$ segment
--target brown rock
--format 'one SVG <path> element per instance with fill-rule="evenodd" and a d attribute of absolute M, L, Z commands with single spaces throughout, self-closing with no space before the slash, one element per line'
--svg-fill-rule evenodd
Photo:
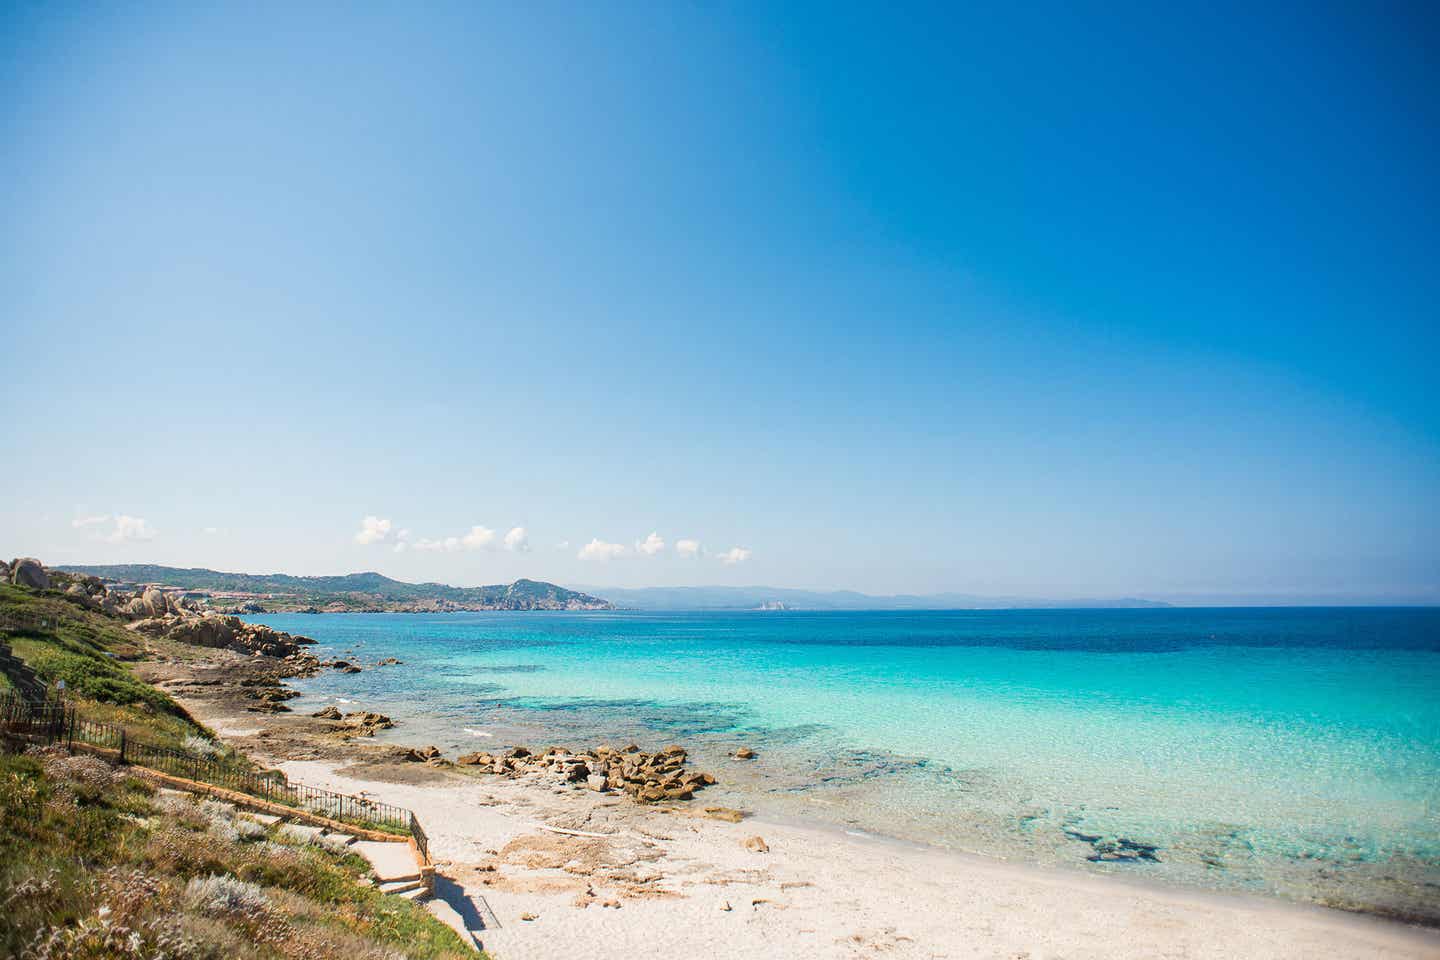
<path fill-rule="evenodd" d="M 718 807 L 705 807 L 704 812 L 705 816 L 712 819 L 735 823 L 741 822 L 746 814 L 736 809 L 716 806 Z"/>
<path fill-rule="evenodd" d="M 456 762 L 460 765 L 471 766 L 489 765 L 493 763 L 493 758 L 490 754 L 481 752 L 476 752 L 458 757 Z"/>
<path fill-rule="evenodd" d="M 770 849 L 765 840 L 759 836 L 753 836 L 743 841 L 744 848 L 752 852 L 759 853 L 768 853 Z"/>
<path fill-rule="evenodd" d="M 733 752 L 731 755 L 733 759 L 748 760 L 753 759 L 757 756 L 751 748 L 742 746 Z"/>
<path fill-rule="evenodd" d="M 334 706 L 329 706 L 310 715 L 316 718 L 328 720 L 338 720 L 342 719 L 342 715 L 338 708 Z"/>

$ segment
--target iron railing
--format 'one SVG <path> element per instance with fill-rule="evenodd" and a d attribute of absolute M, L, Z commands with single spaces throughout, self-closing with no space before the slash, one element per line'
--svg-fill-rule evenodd
<path fill-rule="evenodd" d="M 74 705 L 62 700 L 31 701 L 9 693 L 0 695 L 0 735 L 45 743 L 77 743 L 117 751 L 119 762 L 141 766 L 175 776 L 221 787 L 326 817 L 412 837 L 428 861 L 428 842 L 413 812 L 407 808 L 291 782 L 280 771 L 255 771 L 229 756 L 206 756 L 152 744 L 130 737 L 124 727 L 83 718 Z"/>

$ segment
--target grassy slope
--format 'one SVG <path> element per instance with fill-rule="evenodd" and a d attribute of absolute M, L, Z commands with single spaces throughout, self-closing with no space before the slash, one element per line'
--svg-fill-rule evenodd
<path fill-rule="evenodd" d="M 0 754 L 0 904 L 0 956 L 103 958 L 164 956 L 176 960 L 270 960 L 274 958 L 368 960 L 397 957 L 454 958 L 474 956 L 451 931 L 419 906 L 362 884 L 364 860 L 308 846 L 287 845 L 281 836 L 202 804 L 157 800 L 147 783 L 89 757 L 50 756 L 44 759 Z M 229 905 L 187 894 L 189 882 L 215 876 L 254 884 L 252 902 Z"/>
<path fill-rule="evenodd" d="M 92 958 L 163 954 L 178 959 L 343 957 L 348 960 L 474 956 L 449 929 L 416 905 L 359 884 L 365 863 L 354 856 L 339 858 L 315 849 L 290 850 L 259 842 L 229 842 L 205 832 L 205 825 L 158 810 L 144 782 L 118 774 L 101 790 L 87 790 L 45 774 L 37 760 L 0 753 L 0 950 L 0 956 L 18 956 L 41 935 L 61 938 L 46 956 Z M 186 735 L 210 734 L 166 694 L 136 678 L 127 664 L 143 651 L 121 621 L 107 617 L 64 595 L 0 585 L 0 636 L 23 663 L 24 681 L 65 679 L 70 698 L 79 700 L 87 717 L 125 725 L 132 736 L 163 745 L 180 746 Z M 262 885 L 271 903 L 265 916 L 241 914 L 214 916 L 186 909 L 182 892 L 191 877 L 227 875 Z M 139 955 L 126 946 L 132 932 L 144 942 Z M 0 673 L 0 690 L 12 681 Z"/>
<path fill-rule="evenodd" d="M 68 696 L 82 704 L 87 718 L 125 725 L 130 733 L 163 746 L 177 746 L 188 734 L 209 734 L 163 691 L 136 678 L 126 662 L 140 658 L 143 652 L 136 636 L 119 621 L 87 608 L 82 602 L 54 591 L 38 592 L 0 583 L 0 635 L 29 673 L 52 689 L 56 680 L 65 680 Z M 24 678 L 5 676 L 4 687 L 17 686 Z"/>

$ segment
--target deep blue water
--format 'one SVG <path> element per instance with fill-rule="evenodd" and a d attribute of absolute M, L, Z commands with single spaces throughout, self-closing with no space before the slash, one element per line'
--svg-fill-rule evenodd
<path fill-rule="evenodd" d="M 401 719 L 393 739 L 463 751 L 508 742 L 683 741 L 724 774 L 720 795 L 775 814 L 800 815 L 965 849 L 1058 862 L 1092 862 L 1103 850 L 1154 849 L 1120 864 L 1209 885 L 1266 887 L 1306 895 L 1324 871 L 1350 870 L 1352 889 L 1418 887 L 1440 878 L 1440 609 L 1158 609 L 1154 610 L 814 613 L 666 613 L 375 615 L 285 615 L 257 619 L 321 640 L 323 654 L 406 661 L 356 675 L 328 674 L 303 683 L 311 704 L 340 700 Z M 723 754 L 740 741 L 761 749 L 760 763 L 727 766 Z"/>

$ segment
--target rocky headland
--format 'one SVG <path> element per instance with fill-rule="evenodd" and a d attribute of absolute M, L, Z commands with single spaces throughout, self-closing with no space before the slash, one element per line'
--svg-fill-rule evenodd
<path fill-rule="evenodd" d="M 58 572 L 76 576 L 96 578 L 114 587 L 138 592 L 149 586 L 189 596 L 213 611 L 231 614 L 384 612 L 433 613 L 474 611 L 585 611 L 614 609 L 608 600 L 541 581 L 521 579 L 508 584 L 460 587 L 437 583 L 406 583 L 372 572 L 332 576 L 303 576 L 230 573 L 198 568 L 180 568 L 143 564 L 62 567 Z"/>

